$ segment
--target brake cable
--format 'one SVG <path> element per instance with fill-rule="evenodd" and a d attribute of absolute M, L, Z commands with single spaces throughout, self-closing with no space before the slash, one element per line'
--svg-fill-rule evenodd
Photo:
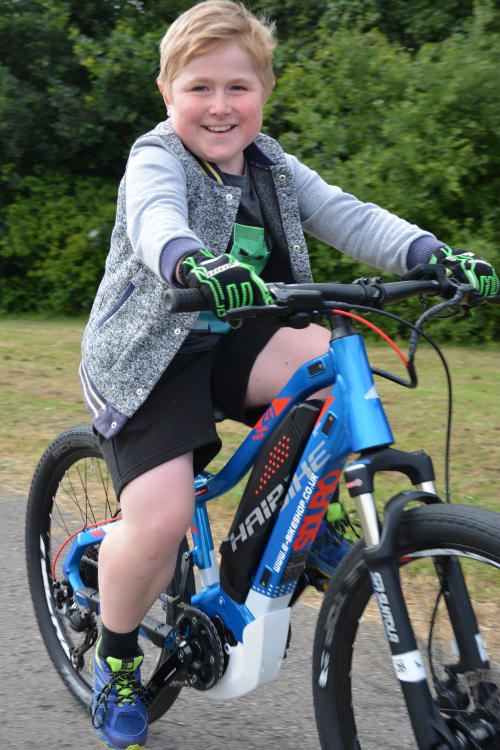
<path fill-rule="evenodd" d="M 349 312 L 337 309 L 333 309 L 332 312 L 350 317 L 366 325 L 376 332 L 380 336 L 394 349 L 405 365 L 405 367 L 408 367 L 408 361 L 394 341 L 383 331 L 368 320 L 362 317 Z"/>
<path fill-rule="evenodd" d="M 448 306 L 456 309 L 450 315 L 460 314 L 459 305 L 465 294 L 464 290 L 458 289 L 452 299 L 438 304 L 425 311 L 414 324 L 395 314 L 379 308 L 351 304 L 347 305 L 340 304 L 332 312 L 350 317 L 366 325 L 388 342 L 405 364 L 410 377 L 409 381 L 398 376 L 375 367 L 371 368 L 373 373 L 405 387 L 414 389 L 418 383 L 414 362 L 419 336 L 423 337 L 434 349 L 439 356 L 445 372 L 447 387 L 447 422 L 445 442 L 444 473 L 445 496 L 446 502 L 450 503 L 450 458 L 452 411 L 452 385 L 451 376 L 447 362 L 440 348 L 428 334 L 424 333 L 421 327 L 428 319 L 439 313 Z M 406 359 L 401 351 L 388 335 L 369 321 L 360 316 L 352 314 L 351 310 L 374 313 L 385 316 L 403 324 L 412 330 L 410 338 L 408 359 Z"/>
<path fill-rule="evenodd" d="M 334 313 L 346 315 L 366 325 L 377 333 L 393 348 L 404 363 L 411 377 L 410 383 L 389 373 L 372 368 L 373 372 L 403 385 L 414 388 L 417 384 L 414 362 L 419 336 L 424 337 L 434 348 L 441 360 L 446 374 L 448 397 L 447 422 L 445 452 L 445 490 L 446 502 L 450 503 L 450 491 L 449 472 L 452 414 L 452 386 L 450 372 L 446 361 L 440 349 L 430 337 L 422 331 L 422 325 L 432 317 L 449 317 L 463 313 L 459 306 L 467 290 L 458 288 L 453 298 L 438 304 L 424 311 L 414 325 L 401 317 L 376 308 L 369 308 L 358 306 L 351 308 L 364 310 L 384 315 L 400 322 L 412 329 L 410 337 L 408 361 L 404 356 L 399 348 L 383 331 L 369 321 L 346 310 L 334 309 Z M 442 690 L 441 683 L 436 674 L 432 652 L 432 644 L 434 629 L 439 603 L 444 594 L 442 586 L 440 587 L 432 612 L 427 649 L 430 669 L 433 682 L 439 695 Z M 468 740 L 472 747 L 480 749 L 478 744 L 457 718 L 459 727 L 465 731 Z M 462 711 L 458 706 L 451 707 L 456 718 Z M 439 315 L 442 309 L 452 308 L 448 315 Z M 410 371 L 411 366 L 414 377 Z"/>

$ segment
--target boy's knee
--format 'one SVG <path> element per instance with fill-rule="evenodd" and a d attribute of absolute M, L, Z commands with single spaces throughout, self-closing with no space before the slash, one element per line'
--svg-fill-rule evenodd
<path fill-rule="evenodd" d="M 165 463 L 141 475 L 128 484 L 122 492 L 120 500 L 124 521 L 134 529 L 136 534 L 141 534 L 151 539 L 177 545 L 185 534 L 194 513 L 194 481 L 192 469 L 192 458 L 182 456 Z"/>
<path fill-rule="evenodd" d="M 187 532 L 193 515 L 184 509 L 163 507 L 157 512 L 149 512 L 139 524 L 135 519 L 133 523 L 127 522 L 127 537 L 131 543 L 143 550 L 145 555 L 150 559 L 161 558 L 166 559 L 176 551 Z"/>

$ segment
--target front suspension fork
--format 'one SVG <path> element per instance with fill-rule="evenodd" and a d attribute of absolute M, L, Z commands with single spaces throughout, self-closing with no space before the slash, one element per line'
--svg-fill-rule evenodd
<path fill-rule="evenodd" d="M 428 504 L 441 502 L 434 492 L 432 467 L 429 458 L 422 453 L 410 454 L 387 448 L 346 467 L 346 482 L 355 503 L 366 544 L 365 558 L 392 655 L 393 665 L 404 696 L 418 747 L 427 749 L 444 748 L 461 750 L 463 743 L 452 732 L 436 706 L 430 691 L 423 662 L 417 645 L 400 582 L 398 548 L 400 518 L 407 504 L 413 501 Z M 465 671 L 486 668 L 485 659 L 477 624 L 458 559 L 450 557 L 435 563 L 459 650 L 461 660 L 456 670 Z M 390 500 L 385 509 L 384 524 L 381 533 L 373 495 L 373 476 L 378 469 L 398 470 L 407 475 L 420 489 L 400 493 Z"/>

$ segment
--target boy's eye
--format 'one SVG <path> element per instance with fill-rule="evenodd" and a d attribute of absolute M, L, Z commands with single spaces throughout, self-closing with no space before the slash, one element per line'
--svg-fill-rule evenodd
<path fill-rule="evenodd" d="M 189 90 L 196 93 L 204 93 L 209 92 L 211 88 L 211 84 L 194 84 L 188 88 Z M 228 88 L 230 91 L 239 92 L 243 92 L 248 90 L 248 86 L 244 83 L 238 84 L 230 84 Z"/>

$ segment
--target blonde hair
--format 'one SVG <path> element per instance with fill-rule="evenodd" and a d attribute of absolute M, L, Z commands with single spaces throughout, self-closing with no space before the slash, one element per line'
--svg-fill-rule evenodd
<path fill-rule="evenodd" d="M 252 58 L 256 72 L 263 85 L 266 96 L 271 92 L 275 82 L 272 66 L 272 57 L 276 46 L 275 33 L 275 24 L 262 17 L 258 18 L 240 3 L 229 0 L 204 0 L 183 13 L 170 25 L 160 44 L 160 72 L 157 82 L 161 90 L 168 95 L 172 82 L 182 67 L 190 62 L 194 57 L 210 52 L 223 43 L 237 42 L 243 46 Z"/>

